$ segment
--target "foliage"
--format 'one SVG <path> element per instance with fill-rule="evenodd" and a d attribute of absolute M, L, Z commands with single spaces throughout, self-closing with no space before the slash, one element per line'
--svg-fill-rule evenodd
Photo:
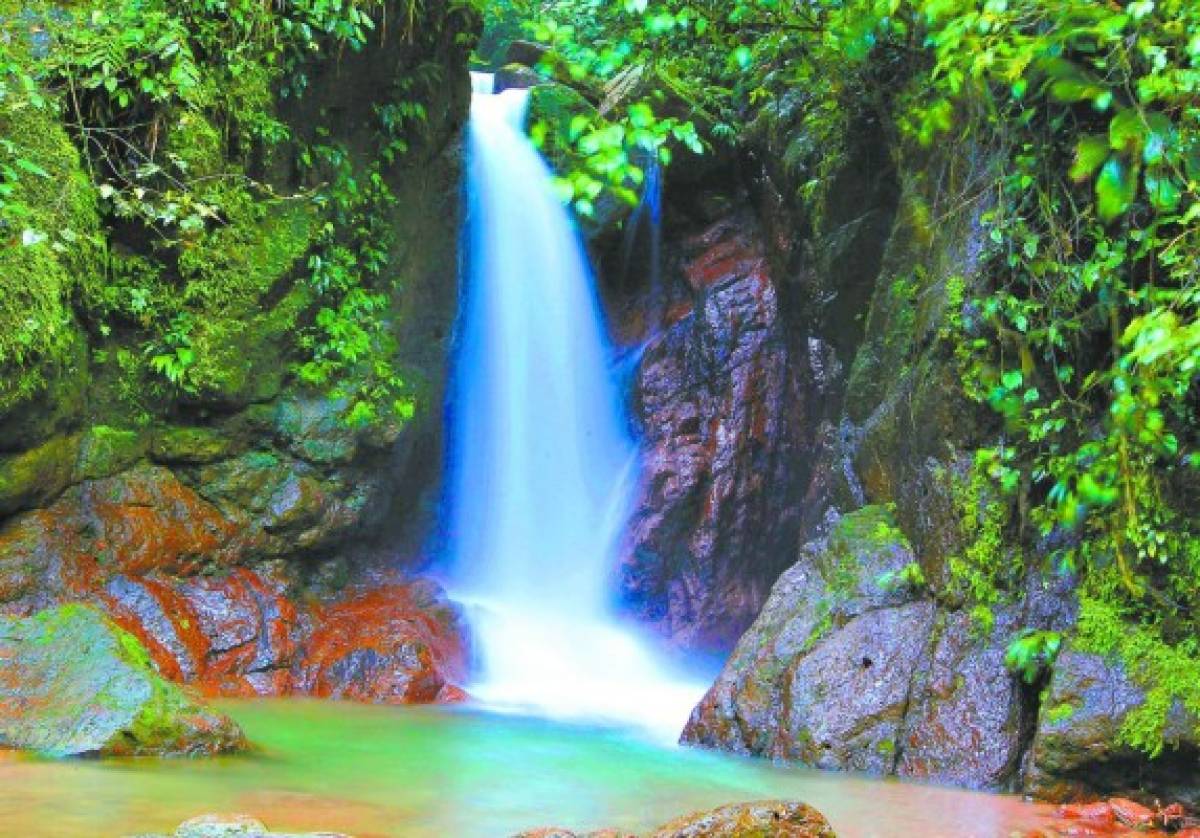
<path fill-rule="evenodd" d="M 300 381 L 352 402 L 348 415 L 356 425 L 375 419 L 379 405 L 401 421 L 413 414 L 412 393 L 394 365 L 397 348 L 388 323 L 400 290 L 388 215 L 394 207 L 386 181 L 425 129 L 427 99 L 442 82 L 433 63 L 418 65 L 376 96 L 374 146 L 351 153 L 324 135 L 304 149 L 283 115 L 279 100 L 305 97 L 319 65 L 367 48 L 374 38 L 410 45 L 413 56 L 428 52 L 474 3 L 458 0 L 428 8 L 421 0 L 295 0 L 271 5 L 243 0 L 93 0 L 63 8 L 38 0 L 5 19 L 0 45 L 0 122 L 12 115 L 68 133 L 81 153 L 84 202 L 72 194 L 71 159 L 48 158 L 19 130 L 0 140 L 0 261 L 21 263 L 11 284 L 38 291 L 13 295 L 15 322 L 28 324 L 29 338 L 0 339 L 0 361 L 25 367 L 11 396 L 0 386 L 0 406 L 30 395 L 44 382 L 35 363 L 65 350 L 64 335 L 72 334 L 71 304 L 98 345 L 93 358 L 116 363 L 127 381 L 118 388 L 144 407 L 146 384 L 167 398 L 224 399 L 249 367 L 237 345 L 258 345 L 239 334 L 247 328 L 278 329 L 295 336 Z M 99 249 L 72 283 L 48 267 L 60 261 L 68 271 L 80 264 L 85 245 Z M 44 210 L 85 202 L 78 215 L 91 225 Z M 303 158 L 301 179 L 280 176 L 293 155 Z M 103 211 L 104 233 L 96 231 L 95 205 Z M 308 277 L 295 269 L 308 261 Z M 0 323 L 10 324 L 0 304 Z"/>
<path fill-rule="evenodd" d="M 1050 631 L 1025 630 L 1011 643 L 1006 651 L 1005 664 L 1012 671 L 1018 673 L 1027 684 L 1034 684 L 1052 666 L 1062 645 L 1062 636 L 1060 632 Z"/>
<path fill-rule="evenodd" d="M 907 564 L 898 571 L 888 571 L 878 577 L 876 581 L 878 586 L 888 591 L 909 589 L 918 590 L 924 589 L 927 583 L 923 572 L 919 564 L 914 561 Z"/>

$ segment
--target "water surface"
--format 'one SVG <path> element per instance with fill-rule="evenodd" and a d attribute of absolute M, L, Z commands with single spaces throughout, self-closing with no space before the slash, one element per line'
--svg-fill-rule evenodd
<path fill-rule="evenodd" d="M 57 838 L 99 838 L 170 829 L 186 818 L 208 812 L 245 812 L 280 830 L 337 830 L 360 836 L 490 838 L 548 822 L 578 829 L 612 826 L 645 831 L 679 814 L 741 800 L 780 797 L 805 800 L 825 813 L 843 838 L 925 836 L 996 838 L 1039 825 L 1046 810 L 1015 798 L 794 769 L 694 750 L 664 747 L 624 732 L 459 709 L 381 707 L 291 699 L 221 703 L 262 749 L 255 755 L 203 760 L 40 761 L 11 755 L 0 761 L 0 834 Z"/>

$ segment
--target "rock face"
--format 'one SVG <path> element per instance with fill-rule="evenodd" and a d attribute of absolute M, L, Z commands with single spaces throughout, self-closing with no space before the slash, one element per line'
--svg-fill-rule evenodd
<path fill-rule="evenodd" d="M 1081 798 L 1100 793 L 1139 796 L 1149 787 L 1166 800 L 1183 802 L 1194 809 L 1200 805 L 1200 792 L 1195 781 L 1195 768 L 1200 757 L 1200 720 L 1178 704 L 1170 711 L 1163 737 L 1167 749 L 1158 759 L 1150 761 L 1129 747 L 1118 744 L 1118 736 L 1133 714 L 1146 704 L 1146 692 L 1130 680 L 1121 666 L 1100 656 L 1067 648 L 1058 656 L 1047 689 L 1043 711 L 1029 754 L 1028 790 L 1040 797 L 1053 800 Z"/>
<path fill-rule="evenodd" d="M 818 768 L 865 771 L 989 788 L 1011 787 L 1021 757 L 1023 709 L 1018 683 L 1005 667 L 1003 625 L 984 638 L 960 615 L 942 615 L 922 587 L 903 581 L 905 569 L 917 566 L 912 549 L 885 508 L 869 507 L 839 519 L 827 538 L 806 547 L 799 562 L 782 575 L 757 622 L 744 636 L 719 679 L 693 713 L 682 737 L 688 743 L 801 762 Z"/>
<path fill-rule="evenodd" d="M 664 325 L 647 343 L 633 383 L 636 412 L 644 437 L 644 492 L 634 514 L 621 580 L 624 597 L 641 619 L 653 622 L 682 646 L 703 650 L 727 650 L 757 614 L 774 579 L 791 562 L 800 522 L 798 510 L 808 474 L 797 466 L 805 449 L 796 429 L 803 425 L 805 405 L 797 372 L 809 362 L 787 339 L 761 236 L 750 218 L 742 216 L 722 220 L 681 244 L 677 298 L 662 302 Z"/>
<path fill-rule="evenodd" d="M 24 619 L 0 619 L 0 746 L 27 749 L 52 756 L 198 755 L 237 750 L 246 745 L 242 732 L 232 720 L 201 707 L 176 685 L 162 678 L 139 642 L 94 608 L 74 605 L 52 609 Z"/>

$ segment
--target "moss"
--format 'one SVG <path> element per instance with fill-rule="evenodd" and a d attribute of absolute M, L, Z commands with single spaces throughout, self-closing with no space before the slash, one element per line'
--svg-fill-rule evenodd
<path fill-rule="evenodd" d="M 235 446 L 234 440 L 218 430 L 206 427 L 184 426 L 169 426 L 155 432 L 151 446 L 151 453 L 156 461 L 168 463 L 204 464 L 214 462 L 229 455 Z"/>
<path fill-rule="evenodd" d="M 1103 585 L 1092 585 L 1092 594 L 1081 596 L 1076 642 L 1077 648 L 1118 660 L 1135 683 L 1145 691 L 1144 703 L 1124 718 L 1118 741 L 1155 757 L 1163 751 L 1168 723 L 1177 707 L 1182 707 L 1196 726 L 1195 733 L 1200 736 L 1200 644 L 1194 636 L 1174 645 L 1168 644 L 1153 626 L 1139 623 L 1119 606 L 1099 593 Z"/>
<path fill-rule="evenodd" d="M 870 337 L 857 352 L 848 378 L 847 391 L 854 401 L 848 406 L 855 421 L 864 421 L 874 406 L 882 402 L 886 393 L 908 372 L 911 360 L 920 347 L 917 337 L 918 314 L 917 307 L 918 295 L 927 280 L 918 268 L 911 276 L 894 280 L 883 294 L 873 298 L 868 318 L 867 332 Z"/>
<path fill-rule="evenodd" d="M 57 437 L 29 451 L 0 459 L 0 514 L 7 514 L 50 499 L 57 495 L 71 483 L 76 463 L 80 440 L 78 435 Z"/>
<path fill-rule="evenodd" d="M 166 150 L 180 160 L 190 178 L 213 178 L 225 173 L 229 167 L 225 156 L 223 139 L 217 130 L 206 117 L 195 111 L 189 111 L 182 114 L 172 126 L 167 136 Z"/>
<path fill-rule="evenodd" d="M 1024 557 L 1017 543 L 1006 537 L 1012 510 L 1011 505 L 998 494 L 994 481 L 987 474 L 978 461 L 965 477 L 943 469 L 939 476 L 949 484 L 954 507 L 959 517 L 958 527 L 966 542 L 961 551 L 948 557 L 951 593 L 974 606 L 983 606 L 987 609 L 1009 597 L 1024 568 Z"/>
<path fill-rule="evenodd" d="M 845 515 L 839 520 L 831 535 L 830 548 L 836 555 L 850 555 L 862 551 L 877 551 L 895 546 L 910 549 L 907 539 L 896 523 L 894 506 L 886 505 L 870 505 Z"/>
<path fill-rule="evenodd" d="M 146 438 L 139 431 L 115 428 L 103 425 L 97 425 L 91 427 L 83 436 L 75 475 L 77 479 L 94 480 L 114 475 L 137 462 L 145 453 L 147 446 Z"/>
<path fill-rule="evenodd" d="M 26 209 L 18 224 L 0 225 L 0 415 L 44 389 L 49 379 L 70 359 L 76 328 L 69 298 L 80 280 L 99 271 L 98 248 L 94 242 L 99 227 L 95 193 L 66 132 L 50 112 L 32 107 L 29 103 L 13 96 L 0 101 L 0 135 L 13 145 L 13 153 L 0 148 L 0 164 L 14 167 L 16 158 L 26 160 L 47 173 L 47 177 L 26 173 L 18 178 L 9 201 Z"/>
<path fill-rule="evenodd" d="M 286 369 L 282 349 L 293 339 L 299 318 L 313 300 L 305 284 L 293 282 L 298 269 L 311 246 L 319 225 L 309 206 L 299 203 L 273 205 L 261 219 L 255 219 L 252 208 L 243 208 L 241 219 L 208 235 L 180 256 L 179 267 L 185 282 L 182 298 L 195 314 L 190 339 L 197 359 L 188 376 L 203 398 L 229 403 L 246 403 L 269 399 L 279 391 Z"/>

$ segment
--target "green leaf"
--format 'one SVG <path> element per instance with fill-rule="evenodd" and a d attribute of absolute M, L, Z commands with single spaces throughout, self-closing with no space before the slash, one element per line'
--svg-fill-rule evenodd
<path fill-rule="evenodd" d="M 1131 108 L 1119 110 L 1109 123 L 1109 137 L 1110 147 L 1114 150 L 1134 154 L 1140 152 L 1145 140 L 1147 129 L 1138 111 Z"/>
<path fill-rule="evenodd" d="M 1073 181 L 1080 182 L 1090 178 L 1103 163 L 1108 153 L 1108 141 L 1104 137 L 1097 135 L 1087 135 L 1081 138 L 1076 148 L 1075 158 L 1069 172 L 1069 176 Z"/>
<path fill-rule="evenodd" d="M 1169 172 L 1156 169 L 1146 171 L 1145 177 L 1145 187 L 1150 200 L 1155 209 L 1161 212 L 1172 212 L 1178 208 L 1182 195 L 1181 189 Z"/>
<path fill-rule="evenodd" d="M 1136 194 L 1137 181 L 1136 174 L 1127 161 L 1114 154 L 1105 163 L 1096 182 L 1097 209 L 1102 221 L 1109 222 L 1128 211 Z"/>

